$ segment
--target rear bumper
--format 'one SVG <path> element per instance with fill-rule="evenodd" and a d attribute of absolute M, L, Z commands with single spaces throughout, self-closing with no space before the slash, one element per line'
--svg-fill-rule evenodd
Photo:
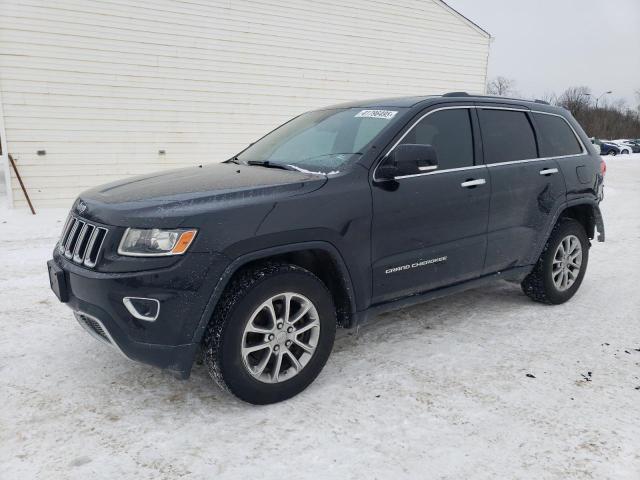
<path fill-rule="evenodd" d="M 194 332 L 198 326 L 212 291 L 227 263 L 224 256 L 213 254 L 189 254 L 169 268 L 130 273 L 103 273 L 77 266 L 54 252 L 54 258 L 48 262 L 49 269 L 57 271 L 57 281 L 52 281 L 52 286 L 62 302 L 70 307 L 82 327 L 96 339 L 113 347 L 130 359 L 168 370 L 181 378 L 188 378 L 199 344 L 193 342 Z M 136 317 L 129 312 L 123 302 L 124 298 L 129 296 L 155 299 L 159 302 L 160 312 L 155 321 L 146 321 Z"/>

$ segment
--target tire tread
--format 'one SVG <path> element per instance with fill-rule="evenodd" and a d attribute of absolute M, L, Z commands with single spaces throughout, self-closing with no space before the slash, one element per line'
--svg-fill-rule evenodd
<path fill-rule="evenodd" d="M 545 263 L 549 249 L 557 240 L 562 231 L 571 226 L 577 226 L 581 230 L 583 238 L 587 238 L 582 224 L 573 218 L 563 217 L 558 220 L 554 226 L 547 240 L 538 260 L 533 269 L 524 279 L 521 284 L 522 291 L 530 298 L 536 302 L 550 305 L 555 304 L 562 303 L 550 296 L 545 281 Z M 583 244 L 583 251 L 586 252 L 589 247 L 588 238 L 586 244 Z M 582 268 L 586 270 L 587 264 L 586 259 Z M 579 287 L 580 283 L 578 283 L 575 290 Z M 584 271 L 580 273 L 584 276 Z"/>
<path fill-rule="evenodd" d="M 215 308 L 210 322 L 205 331 L 203 339 L 203 351 L 205 363 L 210 376 L 221 388 L 230 393 L 234 393 L 224 378 L 221 350 L 225 332 L 233 316 L 235 309 L 250 291 L 266 281 L 278 275 L 295 272 L 311 276 L 323 287 L 327 296 L 331 297 L 330 291 L 318 277 L 311 272 L 297 265 L 285 263 L 266 263 L 255 268 L 247 269 L 236 275 L 225 289 Z"/>

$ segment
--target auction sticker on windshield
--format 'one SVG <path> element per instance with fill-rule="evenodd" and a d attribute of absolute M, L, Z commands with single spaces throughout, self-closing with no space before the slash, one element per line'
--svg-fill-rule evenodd
<path fill-rule="evenodd" d="M 355 115 L 355 117 L 374 118 L 387 119 L 391 119 L 399 112 L 388 110 L 362 110 Z"/>

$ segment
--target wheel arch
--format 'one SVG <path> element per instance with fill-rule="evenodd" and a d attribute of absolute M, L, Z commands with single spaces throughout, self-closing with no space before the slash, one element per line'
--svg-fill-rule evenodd
<path fill-rule="evenodd" d="M 336 314 L 338 318 L 338 325 L 345 328 L 351 328 L 355 323 L 356 306 L 355 297 L 351 277 L 343 258 L 335 246 L 325 241 L 311 241 L 272 247 L 244 254 L 233 260 L 227 267 L 221 276 L 212 293 L 193 336 L 193 343 L 200 343 L 207 325 L 211 319 L 217 303 L 233 278 L 240 273 L 248 268 L 269 262 L 284 262 L 297 265 L 310 271 L 319 277 L 331 292 L 336 306 Z"/>
<path fill-rule="evenodd" d="M 534 264 L 540 256 L 549 237 L 554 227 L 561 218 L 572 218 L 580 222 L 584 227 L 589 239 L 595 239 L 597 230 L 597 242 L 605 242 L 605 233 L 603 220 L 597 200 L 583 198 L 564 203 L 556 211 L 543 236 L 541 236 L 531 260 Z"/>
<path fill-rule="evenodd" d="M 561 218 L 573 218 L 582 224 L 590 240 L 596 238 L 596 230 L 598 234 L 597 240 L 602 243 L 605 237 L 604 226 L 601 212 L 597 203 L 591 201 L 587 202 L 579 201 L 575 203 L 565 205 L 565 208 L 561 210 L 556 221 Z"/>

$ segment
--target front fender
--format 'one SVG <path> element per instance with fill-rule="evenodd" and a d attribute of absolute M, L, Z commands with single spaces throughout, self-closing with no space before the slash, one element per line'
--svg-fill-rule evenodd
<path fill-rule="evenodd" d="M 213 315 L 215 308 L 231 278 L 241 267 L 253 261 L 278 255 L 297 251 L 310 250 L 322 250 L 331 255 L 343 276 L 352 313 L 355 314 L 356 310 L 355 296 L 353 288 L 352 280 L 343 258 L 335 246 L 328 242 L 322 241 L 311 241 L 271 247 L 244 254 L 236 258 L 227 266 L 216 285 L 206 305 L 192 339 L 193 343 L 200 343 L 207 326 Z"/>

